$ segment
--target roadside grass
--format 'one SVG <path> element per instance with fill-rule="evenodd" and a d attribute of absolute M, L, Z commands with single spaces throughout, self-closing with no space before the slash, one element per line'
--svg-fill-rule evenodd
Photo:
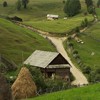
<path fill-rule="evenodd" d="M 100 8 L 96 8 L 96 12 L 99 20 L 100 20 Z"/>
<path fill-rule="evenodd" d="M 100 100 L 100 84 L 94 84 L 96 85 L 85 86 L 87 87 L 76 88 L 68 90 L 57 92 L 52 93 L 48 94 L 46 94 L 36 97 L 29 99 L 23 99 L 26 100 Z"/>
<path fill-rule="evenodd" d="M 4 19 L 0 18 L 0 54 L 3 55 L 9 59 L 15 62 L 17 65 L 23 62 L 22 59 L 22 54 L 23 56 L 23 60 L 25 60 L 33 51 L 37 49 L 41 50 L 56 51 L 55 47 L 47 40 L 42 37 L 36 33 L 26 29 L 18 26 L 9 21 L 8 21 Z"/>
<path fill-rule="evenodd" d="M 98 68 L 96 67 L 100 67 L 100 36 L 99 32 L 100 34 L 99 26 L 100 28 L 100 23 L 99 22 L 95 24 L 88 29 L 83 33 L 80 33 L 79 38 L 85 43 L 83 44 L 79 43 L 74 40 L 70 41 L 73 43 L 75 51 L 76 50 L 77 50 L 83 63 L 89 66 L 93 69 Z M 67 45 L 65 42 L 64 45 Z"/>

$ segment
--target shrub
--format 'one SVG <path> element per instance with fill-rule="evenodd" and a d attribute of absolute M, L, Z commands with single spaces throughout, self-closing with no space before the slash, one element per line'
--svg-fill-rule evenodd
<path fill-rule="evenodd" d="M 34 67 L 29 66 L 27 67 L 31 73 L 33 77 L 33 79 L 35 82 L 39 90 L 41 88 L 42 89 L 46 88 L 46 85 L 44 81 L 43 76 L 40 70 L 41 69 L 38 69 Z"/>
<path fill-rule="evenodd" d="M 76 33 L 79 33 L 80 31 L 79 27 L 76 27 L 75 30 Z"/>
<path fill-rule="evenodd" d="M 92 73 L 91 72 L 91 68 L 88 66 L 84 66 L 82 69 L 83 73 L 88 74 Z"/>
<path fill-rule="evenodd" d="M 6 1 L 3 2 L 3 7 L 7 7 L 8 5 Z"/>

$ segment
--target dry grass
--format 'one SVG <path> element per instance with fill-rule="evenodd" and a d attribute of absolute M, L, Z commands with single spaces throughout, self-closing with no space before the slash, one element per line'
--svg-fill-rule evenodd
<path fill-rule="evenodd" d="M 32 77 L 29 71 L 26 67 L 23 67 L 18 75 L 17 79 L 16 80 L 12 86 L 11 89 L 12 87 L 12 94 L 14 99 L 20 99 L 32 97 L 36 96 L 36 93 L 37 89 L 35 84 L 32 79 Z"/>

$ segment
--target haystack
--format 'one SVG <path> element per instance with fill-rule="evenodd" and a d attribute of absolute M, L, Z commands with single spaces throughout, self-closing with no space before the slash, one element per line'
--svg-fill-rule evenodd
<path fill-rule="evenodd" d="M 2 75 L 0 73 L 0 100 L 12 100 L 12 96 L 10 87 L 8 83 L 7 82 L 6 78 Z"/>
<path fill-rule="evenodd" d="M 12 90 L 12 94 L 14 99 L 21 99 L 28 98 L 36 96 L 36 93 L 37 89 L 35 84 L 32 79 L 32 76 L 29 71 L 26 67 L 23 67 L 20 71 L 20 73 L 19 73 L 17 78 L 15 82 L 14 83 L 11 88 Z"/>

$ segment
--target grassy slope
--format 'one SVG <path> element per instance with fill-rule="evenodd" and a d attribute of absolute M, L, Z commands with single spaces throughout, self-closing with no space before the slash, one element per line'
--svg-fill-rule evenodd
<path fill-rule="evenodd" d="M 77 16 L 73 18 L 71 18 L 67 20 L 65 20 L 63 19 L 65 15 L 64 10 L 63 12 L 64 4 L 63 5 L 62 0 L 30 0 L 29 4 L 28 5 L 28 9 L 24 10 L 25 9 L 21 9 L 21 11 L 17 11 L 15 6 L 14 6 L 16 1 L 18 0 L 15 0 L 15 2 L 12 0 L 8 0 L 9 6 L 6 8 L 2 8 L 4 7 L 0 6 L 0 11 L 2 15 L 6 15 L 4 14 L 11 16 L 16 15 L 22 18 L 23 19 L 25 24 L 28 24 L 34 27 L 42 30 L 51 32 L 56 33 L 60 33 L 67 32 L 79 25 L 80 25 L 81 21 L 86 17 L 82 14 L 86 11 L 86 7 L 84 1 L 85 0 L 81 0 L 82 8 L 81 12 L 83 12 Z M 58 14 L 60 17 L 60 19 L 56 21 L 55 20 L 53 21 L 47 21 L 46 16 L 48 14 Z M 92 20 L 92 16 L 88 15 L 90 16 L 86 16 L 90 20 Z M 1 1 L 3 0 L 0 0 Z"/>
<path fill-rule="evenodd" d="M 76 16 L 78 17 L 71 18 L 66 20 L 62 19 L 50 21 L 45 20 L 39 21 L 29 21 L 24 23 L 32 26 L 35 28 L 45 31 L 53 33 L 64 33 L 69 31 L 77 26 L 80 26 L 82 19 L 83 21 L 85 17 L 84 16 Z M 92 20 L 92 17 L 90 16 L 86 16 L 86 17 L 88 20 Z"/>
<path fill-rule="evenodd" d="M 83 62 L 88 65 L 92 68 L 95 68 L 93 67 L 98 66 L 99 68 L 100 64 L 100 60 L 99 62 L 100 58 L 99 60 L 100 56 L 100 33 L 99 35 L 100 31 L 99 28 L 100 30 L 100 23 L 98 23 L 94 25 L 87 30 L 86 29 L 85 34 L 80 35 L 80 37 L 84 42 L 84 44 L 78 43 L 75 41 L 73 41 L 74 47 L 77 51 L 78 50 L 80 56 Z M 93 57 L 92 54 L 91 56 L 92 52 L 94 52 L 94 53 Z"/>
<path fill-rule="evenodd" d="M 40 36 L 38 34 L 26 29 L 20 27 L 16 25 L 11 22 L 4 19 L 1 19 L 0 17 L 0 54 L 1 54 L 14 61 L 16 62 L 14 63 L 20 64 L 18 63 L 22 62 L 22 51 L 23 53 L 24 59 L 26 59 L 34 50 L 38 49 L 42 50 L 46 50 L 55 51 L 55 49 L 51 44 L 51 43 Z"/>
<path fill-rule="evenodd" d="M 94 84 L 96 85 L 92 85 L 80 88 L 67 90 L 68 91 L 62 91 L 49 94 L 47 94 L 31 99 L 24 99 L 27 100 L 100 100 L 100 84 Z"/>

